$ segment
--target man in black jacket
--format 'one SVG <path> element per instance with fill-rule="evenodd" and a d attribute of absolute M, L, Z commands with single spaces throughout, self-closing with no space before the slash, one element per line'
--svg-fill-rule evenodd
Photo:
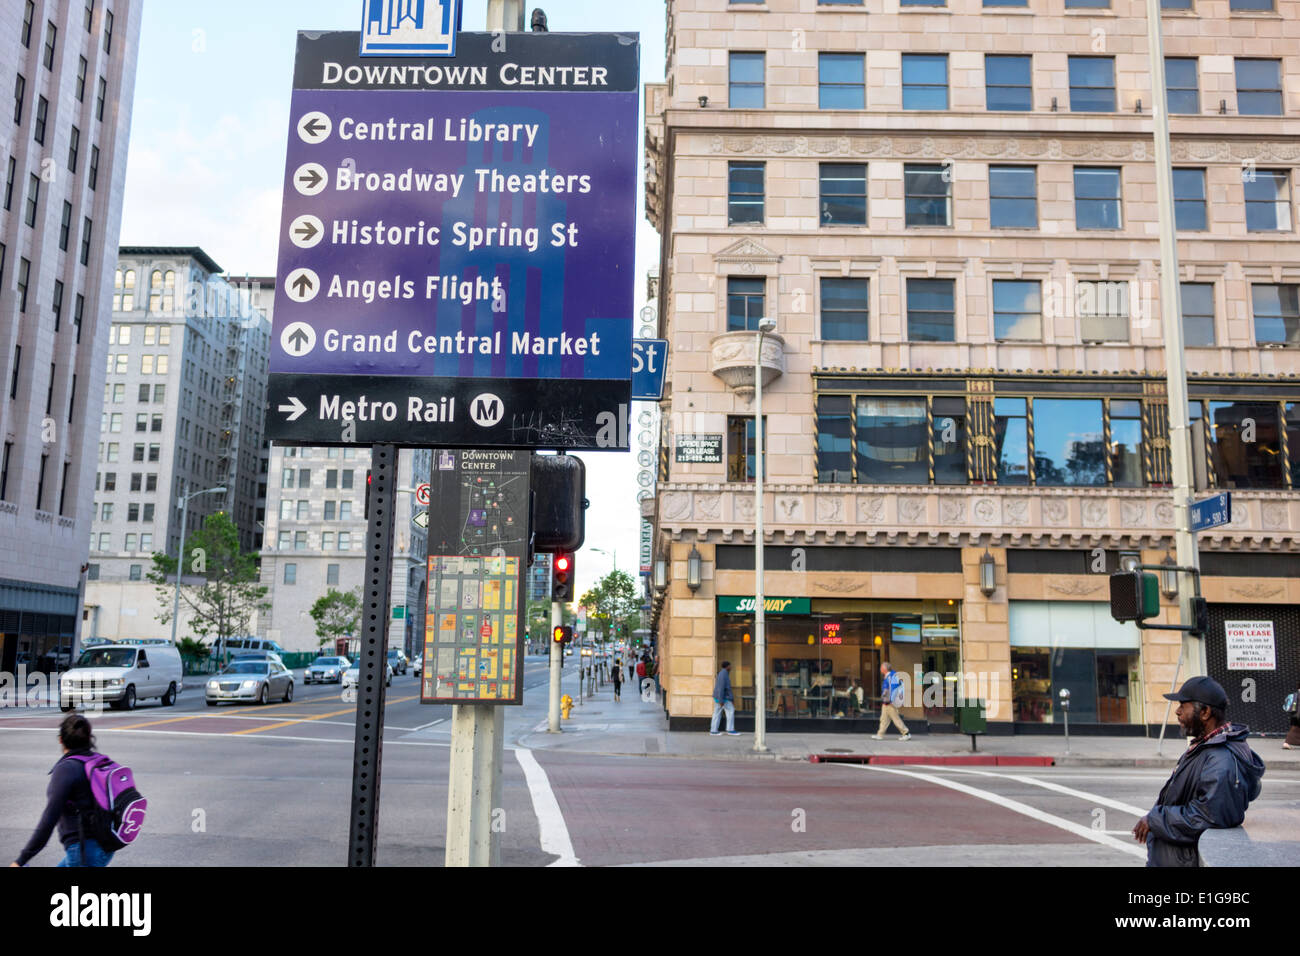
<path fill-rule="evenodd" d="M 1210 677 L 1189 678 L 1176 693 L 1163 695 L 1168 699 L 1179 702 L 1176 715 L 1181 727 L 1192 740 L 1160 793 L 1152 810 L 1138 822 L 1133 831 L 1135 839 L 1148 845 L 1148 867 L 1192 867 L 1202 865 L 1197 846 L 1201 835 L 1208 828 L 1234 828 L 1243 822 L 1248 804 L 1259 796 L 1265 765 L 1246 743 L 1248 728 L 1226 722 L 1227 697 L 1223 687 Z"/>

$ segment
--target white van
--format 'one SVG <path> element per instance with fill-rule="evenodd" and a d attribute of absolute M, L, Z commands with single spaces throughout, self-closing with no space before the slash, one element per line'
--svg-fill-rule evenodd
<path fill-rule="evenodd" d="M 166 640 L 99 645 L 83 650 L 74 665 L 60 677 L 60 707 L 68 712 L 78 705 L 98 701 L 109 702 L 114 709 L 132 710 L 140 699 L 159 698 L 163 706 L 172 706 L 183 686 L 183 666 L 178 649 Z"/>

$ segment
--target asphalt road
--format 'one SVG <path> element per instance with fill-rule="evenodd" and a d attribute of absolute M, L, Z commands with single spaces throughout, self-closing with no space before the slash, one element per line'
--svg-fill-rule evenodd
<path fill-rule="evenodd" d="M 512 866 L 741 863 L 751 865 L 1031 865 L 1142 866 L 1143 855 L 1127 834 L 1167 776 L 1157 769 L 868 767 L 804 762 L 626 757 L 518 749 L 513 743 L 545 719 L 546 658 L 526 659 L 526 704 L 507 711 L 502 807 L 502 860 Z M 121 865 L 341 865 L 346 861 L 355 705 L 342 700 L 338 686 L 300 687 L 290 704 L 204 706 L 201 691 L 186 691 L 173 709 L 146 704 L 131 713 L 108 712 L 94 721 L 100 749 L 132 767 L 150 806 L 144 837 L 116 860 Z M 420 704 L 413 676 L 394 677 L 387 704 L 377 859 L 382 866 L 443 864 L 449 747 L 448 710 Z M 62 716 L 56 711 L 0 711 L 0 843 L 11 858 L 22 848 L 41 812 L 47 772 L 59 754 L 53 731 Z M 1269 773 L 1258 806 L 1294 801 L 1300 796 L 1300 773 Z M 62 854 L 50 844 L 32 864 L 53 867 Z M 564 690 L 575 694 L 575 668 L 569 663 Z"/>

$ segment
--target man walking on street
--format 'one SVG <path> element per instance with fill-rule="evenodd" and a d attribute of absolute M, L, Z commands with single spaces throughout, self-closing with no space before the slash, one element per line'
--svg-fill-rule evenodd
<path fill-rule="evenodd" d="M 734 727 L 734 716 L 735 710 L 729 670 L 730 666 L 730 661 L 723 661 L 713 689 L 714 709 L 711 722 L 710 735 L 720 735 L 719 727 L 722 714 L 725 712 L 727 717 L 727 735 L 740 736 Z"/>
<path fill-rule="evenodd" d="M 1180 726 L 1191 740 L 1187 751 L 1182 755 L 1150 812 L 1133 827 L 1135 840 L 1147 843 L 1147 867 L 1194 867 L 1202 865 L 1198 845 L 1201 834 L 1208 828 L 1233 828 L 1243 823 L 1248 804 L 1259 796 L 1265 765 L 1246 743 L 1248 727 L 1226 722 L 1227 696 L 1221 685 L 1207 676 L 1190 677 L 1177 692 L 1163 696 L 1179 703 L 1176 713 Z"/>
<path fill-rule="evenodd" d="M 903 680 L 892 668 L 888 661 L 881 663 L 882 684 L 881 703 L 881 717 L 878 730 L 873 739 L 882 740 L 891 720 L 900 732 L 899 741 L 909 740 L 911 735 L 906 725 L 902 720 L 897 708 L 904 702 Z"/>

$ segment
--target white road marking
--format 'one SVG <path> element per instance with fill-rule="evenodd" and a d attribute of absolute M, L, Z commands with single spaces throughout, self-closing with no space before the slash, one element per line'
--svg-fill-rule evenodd
<path fill-rule="evenodd" d="M 1052 791 L 1072 796 L 1100 805 L 1123 811 L 1144 818 L 1148 810 L 1095 794 L 1066 787 L 1058 784 L 1032 777 L 1010 773 L 999 773 L 949 765 L 930 766 L 924 765 L 928 769 L 970 774 L 1012 780 L 1040 787 Z"/>
<path fill-rule="evenodd" d="M 992 792 L 975 788 L 959 782 L 927 774 L 870 764 L 864 765 L 845 765 L 854 769 L 902 775 L 961 792 L 1074 834 L 1078 836 L 1130 855 L 1146 859 L 1146 850 L 1120 841 L 1111 836 Z"/>
<path fill-rule="evenodd" d="M 241 740 L 283 740 L 318 743 L 342 743 L 350 745 L 354 744 L 354 738 L 343 738 L 311 737 L 269 734 L 248 735 L 230 732 L 192 732 L 168 730 L 130 729 L 119 729 L 105 726 L 104 731 L 114 733 L 219 738 Z M 413 746 L 450 747 L 450 743 L 424 741 L 384 740 L 384 747 L 407 745 Z M 8 731 L 36 731 L 49 734 L 51 727 L 5 727 L 0 729 Z"/>
<path fill-rule="evenodd" d="M 430 722 L 415 728 L 411 729 L 411 732 L 418 732 L 427 729 L 448 719 L 445 717 Z"/>
<path fill-rule="evenodd" d="M 543 851 L 560 857 L 550 866 L 579 866 L 567 827 L 555 796 L 550 786 L 548 777 L 529 749 L 515 748 L 515 756 L 524 772 L 535 812 L 539 822 L 540 842 Z"/>

